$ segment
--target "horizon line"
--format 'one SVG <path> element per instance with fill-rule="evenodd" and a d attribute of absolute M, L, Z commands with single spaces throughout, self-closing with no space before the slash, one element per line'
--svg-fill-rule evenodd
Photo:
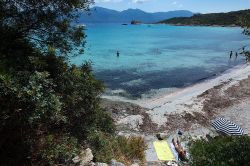
<path fill-rule="evenodd" d="M 133 8 L 133 7 L 122 10 L 115 9 L 99 6 L 95 5 L 91 7 L 90 8 L 90 9 L 96 7 L 105 9 L 112 10 L 119 12 L 121 12 L 131 9 L 136 10 L 140 10 L 147 13 L 153 13 L 164 12 L 179 11 L 187 11 L 191 12 L 195 14 L 197 13 L 202 14 L 206 14 L 221 13 L 226 13 L 240 11 L 245 10 L 249 10 L 249 8 L 236 10 L 225 11 L 215 12 L 196 12 L 186 9 L 175 10 L 161 11 L 154 11 L 156 12 L 146 11 L 145 10 L 138 8 Z"/>

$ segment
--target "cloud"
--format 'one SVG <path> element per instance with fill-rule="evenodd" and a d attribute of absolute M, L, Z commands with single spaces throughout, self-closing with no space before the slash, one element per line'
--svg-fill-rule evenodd
<path fill-rule="evenodd" d="M 122 0 L 95 0 L 96 3 L 105 3 L 109 2 L 118 3 L 124 1 Z"/>
<path fill-rule="evenodd" d="M 96 3 L 117 3 L 122 2 L 125 0 L 95 0 Z M 151 0 L 132 0 L 128 3 L 133 2 L 131 3 L 141 4 L 145 2 L 149 1 Z"/>
<path fill-rule="evenodd" d="M 141 4 L 150 0 L 132 0 L 133 3 L 136 3 Z"/>
<path fill-rule="evenodd" d="M 183 6 L 183 4 L 178 2 L 179 1 L 173 1 L 171 4 L 179 8 L 182 8 Z"/>
<path fill-rule="evenodd" d="M 177 5 L 177 3 L 179 2 L 176 1 L 172 2 L 172 5 Z"/>

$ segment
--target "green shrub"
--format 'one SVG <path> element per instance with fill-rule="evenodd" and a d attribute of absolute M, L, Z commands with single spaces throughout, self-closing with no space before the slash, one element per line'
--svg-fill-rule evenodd
<path fill-rule="evenodd" d="M 111 144 L 110 139 L 111 137 L 103 133 L 94 131 L 92 132 L 91 132 L 88 138 L 88 142 L 89 142 L 93 150 L 94 156 L 95 156 L 95 160 L 100 162 L 104 162 L 108 163 L 114 156 L 114 152 L 112 146 L 113 140 Z"/>
<path fill-rule="evenodd" d="M 250 137 L 246 136 L 241 136 L 243 137 L 218 137 L 208 142 L 204 140 L 201 140 L 194 142 L 190 149 L 190 152 L 192 157 L 192 161 L 191 165 L 196 166 L 233 166 L 246 166 L 250 165 Z"/>
<path fill-rule="evenodd" d="M 46 166 L 46 164 L 53 165 L 59 164 L 61 163 L 68 164 L 72 163 L 72 158 L 79 154 L 79 149 L 77 141 L 77 139 L 70 136 L 54 135 L 49 135 L 42 139 L 40 137 L 40 141 L 41 145 L 40 144 L 41 149 L 36 149 L 40 151 L 35 152 L 39 155 L 35 157 L 38 159 L 41 158 L 39 159 L 41 160 L 36 163 L 40 163 L 41 166 L 44 162 Z"/>

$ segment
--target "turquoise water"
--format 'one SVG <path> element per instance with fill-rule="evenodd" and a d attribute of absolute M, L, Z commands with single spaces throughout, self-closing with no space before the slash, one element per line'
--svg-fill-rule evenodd
<path fill-rule="evenodd" d="M 125 26 L 118 24 L 89 24 L 86 31 L 87 37 L 87 42 L 84 54 L 71 58 L 71 62 L 78 65 L 82 63 L 86 60 L 91 60 L 93 65 L 94 72 L 97 78 L 103 81 L 109 90 L 107 93 L 115 92 L 128 97 L 140 97 L 144 94 L 148 94 L 154 90 L 158 90 L 164 88 L 179 88 L 187 86 L 211 77 L 228 69 L 236 65 L 244 62 L 243 57 L 239 56 L 236 60 L 234 56 L 229 61 L 229 51 L 239 51 L 238 49 L 245 45 L 250 45 L 250 38 L 242 35 L 242 29 L 238 28 L 214 27 L 196 27 L 180 26 L 158 25 L 131 25 Z M 115 56 L 118 49 L 121 56 Z"/>

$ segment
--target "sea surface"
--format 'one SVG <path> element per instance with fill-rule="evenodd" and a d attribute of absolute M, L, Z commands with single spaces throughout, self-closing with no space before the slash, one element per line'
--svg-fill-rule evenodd
<path fill-rule="evenodd" d="M 79 56 L 70 58 L 71 63 L 79 65 L 87 61 L 91 61 L 95 75 L 99 80 L 103 81 L 107 88 L 106 94 L 111 95 L 116 95 L 131 98 L 149 97 L 163 91 L 169 93 L 179 88 L 182 88 L 213 77 L 239 64 L 244 63 L 244 57 L 239 55 L 240 49 L 244 46 L 250 44 L 250 38 L 242 34 L 242 29 L 233 27 L 215 27 L 181 26 L 159 25 L 132 25 L 110 24 L 87 24 L 85 32 L 87 36 L 85 50 L 83 54 Z M 230 51 L 234 51 L 233 58 L 229 59 Z M 238 58 L 235 57 L 236 50 L 238 53 Z M 119 57 L 117 57 L 117 51 L 119 51 Z"/>

